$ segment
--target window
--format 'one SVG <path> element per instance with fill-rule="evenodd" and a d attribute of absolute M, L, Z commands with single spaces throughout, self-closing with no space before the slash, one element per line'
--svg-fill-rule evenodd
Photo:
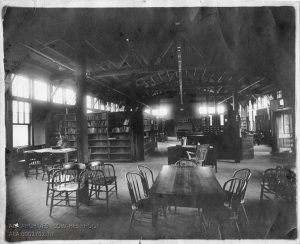
<path fill-rule="evenodd" d="M 47 83 L 39 81 L 34 81 L 34 99 L 35 99 L 43 101 L 47 101 L 48 96 L 47 92 L 48 94 L 48 87 Z"/>
<path fill-rule="evenodd" d="M 26 98 L 29 98 L 30 93 L 29 92 L 29 87 L 30 83 L 28 78 L 25 77 L 20 75 L 16 75 L 13 80 L 12 85 L 12 95 L 15 96 Z"/>
<path fill-rule="evenodd" d="M 62 104 L 63 102 L 63 93 L 62 88 L 59 88 L 55 86 L 53 86 L 52 89 L 52 99 L 53 103 L 55 103 Z"/>
<path fill-rule="evenodd" d="M 105 109 L 104 101 L 100 100 L 100 110 L 104 111 Z"/>
<path fill-rule="evenodd" d="M 14 147 L 21 146 L 25 146 L 29 145 L 29 139 L 30 119 L 30 104 L 25 102 L 17 101 L 14 100 L 13 103 L 13 145 Z"/>
<path fill-rule="evenodd" d="M 94 109 L 100 109 L 99 99 L 95 97 L 94 96 L 93 101 Z"/>
<path fill-rule="evenodd" d="M 282 91 L 280 90 L 278 91 L 277 92 L 277 99 L 283 98 L 282 97 Z"/>
<path fill-rule="evenodd" d="M 75 91 L 70 89 L 66 89 L 65 91 L 66 99 L 66 104 L 71 105 L 75 105 L 76 103 L 76 95 Z"/>
<path fill-rule="evenodd" d="M 208 107 L 208 114 L 214 114 L 215 112 L 215 107 Z"/>
<path fill-rule="evenodd" d="M 93 108 L 92 103 L 92 97 L 91 96 L 87 96 L 87 108 Z"/>

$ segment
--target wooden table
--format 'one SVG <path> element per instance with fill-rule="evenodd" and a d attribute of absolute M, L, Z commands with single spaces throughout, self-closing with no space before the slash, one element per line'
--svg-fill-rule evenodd
<path fill-rule="evenodd" d="M 216 178 L 214 173 L 210 167 L 178 167 L 171 165 L 164 165 L 154 183 L 151 189 L 151 195 L 153 203 L 152 221 L 152 225 L 155 229 L 157 228 L 158 208 L 159 205 L 165 206 L 169 205 L 174 206 L 201 208 L 216 208 L 224 204 L 226 196 L 222 188 Z"/>
<path fill-rule="evenodd" d="M 31 152 L 33 152 L 41 154 L 45 153 L 58 154 L 64 154 L 65 159 L 65 163 L 68 163 L 69 153 L 77 151 L 77 149 L 73 148 L 64 148 L 58 149 L 46 148 L 42 148 L 44 149 L 40 149 L 24 151 L 25 154 Z"/>

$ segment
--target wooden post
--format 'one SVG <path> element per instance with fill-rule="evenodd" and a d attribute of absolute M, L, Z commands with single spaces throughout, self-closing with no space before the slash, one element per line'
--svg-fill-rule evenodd
<path fill-rule="evenodd" d="M 238 98 L 237 100 L 238 93 L 236 87 L 234 88 L 233 97 L 233 101 L 234 119 L 234 145 L 235 159 L 235 163 L 240 163 L 240 133 L 239 122 L 238 105 Z"/>
<path fill-rule="evenodd" d="M 85 48 L 85 43 L 83 39 L 84 34 L 82 28 L 78 27 L 78 36 L 76 61 L 76 68 L 75 77 L 77 89 L 76 103 L 77 113 L 76 111 L 77 131 L 78 135 L 77 136 L 78 158 L 78 162 L 83 163 L 88 163 L 88 144 L 87 121 L 87 117 L 86 94 L 86 71 Z"/>
<path fill-rule="evenodd" d="M 12 151 L 13 147 L 13 120 L 12 115 L 13 117 L 12 105 L 11 86 L 10 87 L 5 94 L 5 101 L 6 105 L 5 114 L 5 118 L 6 136 L 6 148 L 10 151 Z"/>

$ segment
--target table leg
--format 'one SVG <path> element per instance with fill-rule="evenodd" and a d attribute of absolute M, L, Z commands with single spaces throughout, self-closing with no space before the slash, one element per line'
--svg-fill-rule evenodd
<path fill-rule="evenodd" d="M 155 232 L 157 232 L 158 220 L 158 203 L 156 197 L 153 197 L 152 202 L 152 208 L 153 206 L 152 215 L 152 226 Z"/>
<path fill-rule="evenodd" d="M 68 163 L 68 153 L 65 153 L 65 163 Z"/>

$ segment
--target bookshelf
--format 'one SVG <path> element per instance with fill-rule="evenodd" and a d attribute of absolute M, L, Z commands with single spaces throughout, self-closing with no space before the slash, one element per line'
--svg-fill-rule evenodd
<path fill-rule="evenodd" d="M 132 161 L 132 138 L 131 119 L 131 115 L 127 113 L 123 112 L 102 112 L 100 113 L 92 113 L 87 115 L 88 129 L 88 146 L 91 151 L 91 160 L 119 161 Z"/>
<path fill-rule="evenodd" d="M 87 119 L 88 143 L 88 147 L 90 150 L 90 160 L 109 160 L 109 153 L 108 132 L 108 114 L 107 112 L 103 112 L 101 113 L 93 113 L 87 114 Z"/>
<path fill-rule="evenodd" d="M 77 137 L 76 118 L 76 114 L 71 113 L 69 114 L 57 114 L 54 116 L 55 130 L 53 134 L 53 138 L 56 135 L 61 134 L 62 138 L 63 136 L 63 141 L 67 143 L 69 147 L 77 147 Z"/>

